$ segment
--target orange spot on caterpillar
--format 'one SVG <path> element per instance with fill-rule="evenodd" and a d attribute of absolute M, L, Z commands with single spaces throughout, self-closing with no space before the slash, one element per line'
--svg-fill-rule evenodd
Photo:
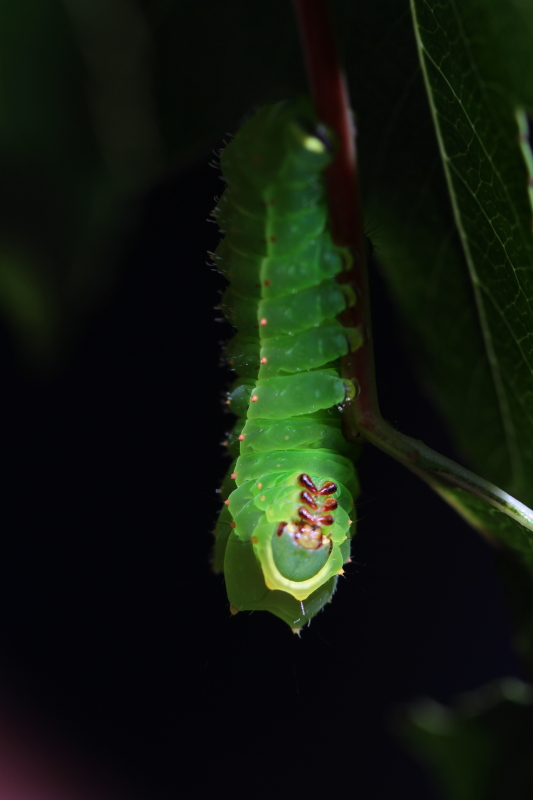
<path fill-rule="evenodd" d="M 261 495 L 260 497 L 260 501 L 264 502 L 266 498 L 265 499 L 265 495 Z"/>
<path fill-rule="evenodd" d="M 262 482 L 261 484 L 260 482 L 256 484 L 257 489 L 258 488 L 262 488 Z"/>
<path fill-rule="evenodd" d="M 257 395 L 252 395 L 251 400 L 253 402 L 257 402 L 258 398 Z"/>
<path fill-rule="evenodd" d="M 253 535 L 251 538 L 251 542 L 254 544 L 258 544 L 259 540 L 257 536 Z"/>
<path fill-rule="evenodd" d="M 267 320 L 266 318 L 262 318 L 260 321 L 260 325 L 262 326 L 266 326 L 267 324 Z"/>
<path fill-rule="evenodd" d="M 234 529 L 236 528 L 236 523 L 234 522 L 233 521 L 230 525 L 231 528 Z"/>
<path fill-rule="evenodd" d="M 239 609 L 232 605 L 230 605 L 230 611 L 231 615 L 236 615 L 238 612 L 239 614 Z M 229 567 L 230 566 L 226 564 L 226 571 Z"/>
<path fill-rule="evenodd" d="M 261 364 L 266 364 L 268 360 L 266 357 L 262 357 L 264 358 L 261 358 Z"/>
<path fill-rule="evenodd" d="M 353 524 L 353 521 L 350 519 L 348 520 L 350 525 Z"/>
<path fill-rule="evenodd" d="M 244 434 L 240 434 L 238 437 L 239 442 L 240 441 L 243 441 L 245 439 L 245 435 Z"/>
<path fill-rule="evenodd" d="M 264 286 L 270 286 L 270 282 L 271 283 L 269 280 L 265 280 L 264 282 Z"/>
<path fill-rule="evenodd" d="M 344 574 L 344 570 L 342 568 L 335 574 L 339 575 L 343 575 Z"/>
<path fill-rule="evenodd" d="M 235 472 L 233 472 L 230 477 L 235 480 L 236 480 L 237 476 L 237 473 Z"/>
<path fill-rule="evenodd" d="M 289 438 L 288 434 L 287 436 L 284 437 L 286 441 L 287 440 L 289 439 Z"/>
<path fill-rule="evenodd" d="M 229 499 L 226 499 L 224 502 L 225 505 L 229 506 L 230 502 Z"/>

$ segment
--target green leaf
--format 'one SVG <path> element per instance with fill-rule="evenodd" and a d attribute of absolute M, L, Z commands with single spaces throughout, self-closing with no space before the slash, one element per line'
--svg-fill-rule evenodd
<path fill-rule="evenodd" d="M 514 678 L 508 678 L 460 697 L 452 710 L 426 698 L 411 706 L 401 721 L 397 720 L 396 727 L 410 748 L 428 767 L 450 800 L 500 800 L 505 797 L 514 800 L 528 800 L 533 794 L 533 779 L 531 771 L 531 749 L 533 745 L 533 692 L 531 687 Z"/>
<path fill-rule="evenodd" d="M 516 104 L 530 99 L 517 95 L 524 82 L 509 83 L 517 73 L 506 66 L 510 41 L 520 41 L 527 31 L 531 49 L 517 48 L 524 57 L 521 72 L 533 78 L 533 6 L 512 18 L 508 0 L 479 3 L 475 0 L 457 4 L 453 1 L 437 4 L 416 0 L 413 4 L 416 35 L 453 210 L 472 289 L 473 307 L 470 312 L 476 315 L 483 342 L 483 351 L 494 386 L 503 435 L 497 446 L 505 445 L 505 460 L 501 483 L 512 493 L 530 503 L 533 496 L 533 395 L 531 391 L 533 358 L 533 315 L 530 303 L 533 296 L 533 239 L 531 233 L 532 212 L 528 190 L 529 175 L 519 139 Z M 500 47 L 499 14 L 505 15 L 509 39 L 505 47 Z M 452 320 L 453 307 L 448 309 Z"/>

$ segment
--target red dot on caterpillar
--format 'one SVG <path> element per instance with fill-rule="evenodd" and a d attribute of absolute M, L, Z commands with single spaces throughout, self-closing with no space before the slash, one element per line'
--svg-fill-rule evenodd
<path fill-rule="evenodd" d="M 263 502 L 264 502 L 266 498 L 265 499 L 265 495 L 261 495 L 260 497 L 260 501 Z"/>
<path fill-rule="evenodd" d="M 283 531 L 287 524 L 286 522 L 280 522 L 278 525 L 276 532 L 277 536 L 281 536 L 283 533 Z"/>
<path fill-rule="evenodd" d="M 230 527 L 233 529 L 237 528 L 236 527 L 236 523 L 235 522 L 231 522 L 233 523 L 230 523 Z"/>
<path fill-rule="evenodd" d="M 225 505 L 229 506 L 230 502 L 229 499 L 226 499 L 224 502 Z"/>
<path fill-rule="evenodd" d="M 264 286 L 270 286 L 270 282 L 269 280 L 265 280 L 264 282 Z"/>
<path fill-rule="evenodd" d="M 239 442 L 240 441 L 243 441 L 245 439 L 245 435 L 244 434 L 240 434 L 238 437 Z"/>
<path fill-rule="evenodd" d="M 260 325 L 262 326 L 266 326 L 267 324 L 267 320 L 266 318 L 262 318 L 260 321 Z"/>
<path fill-rule="evenodd" d="M 232 472 L 230 477 L 235 480 L 236 480 L 237 476 L 237 473 L 236 472 Z"/>
<path fill-rule="evenodd" d="M 253 402 L 257 402 L 258 398 L 258 396 L 256 395 L 252 395 L 251 400 Z"/>
<path fill-rule="evenodd" d="M 272 243 L 276 243 L 277 239 L 276 237 L 272 236 L 270 238 L 270 242 Z"/>
<path fill-rule="evenodd" d="M 262 488 L 262 482 L 261 484 L 260 482 L 256 484 L 257 489 L 258 488 Z"/>
<path fill-rule="evenodd" d="M 262 357 L 264 358 L 261 358 L 261 364 L 266 364 L 268 360 L 266 357 Z"/>

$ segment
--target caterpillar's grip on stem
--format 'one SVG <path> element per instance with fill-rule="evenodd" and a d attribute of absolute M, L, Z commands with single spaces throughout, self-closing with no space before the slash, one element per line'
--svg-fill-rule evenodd
<path fill-rule="evenodd" d="M 295 628 L 301 627 L 329 601 L 349 554 L 349 541 L 354 531 L 353 501 L 359 490 L 352 461 L 357 449 L 345 441 L 341 429 L 341 409 L 355 394 L 355 385 L 340 375 L 340 360 L 362 344 L 360 330 L 343 326 L 338 317 L 355 304 L 355 292 L 334 280 L 350 264 L 346 250 L 333 245 L 329 231 L 322 172 L 331 161 L 334 147 L 330 132 L 318 123 L 308 98 L 265 107 L 243 127 L 221 156 L 221 167 L 228 186 L 213 212 L 225 237 L 215 253 L 215 262 L 230 282 L 221 307 L 238 332 L 227 346 L 228 359 L 238 376 L 229 394 L 230 408 L 239 418 L 227 444 L 235 459 L 222 488 L 224 504 L 217 524 L 215 566 L 224 571 L 229 600 L 235 610 L 267 609 Z"/>

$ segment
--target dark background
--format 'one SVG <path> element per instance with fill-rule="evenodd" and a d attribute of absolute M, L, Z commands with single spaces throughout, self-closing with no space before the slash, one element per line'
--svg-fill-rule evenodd
<path fill-rule="evenodd" d="M 509 623 L 493 568 L 493 552 L 450 509 L 415 477 L 368 445 L 360 460 L 359 531 L 353 546 L 353 560 L 332 603 L 297 639 L 281 621 L 264 613 L 230 615 L 222 579 L 209 571 L 210 534 L 218 508 L 215 491 L 227 465 L 221 442 L 231 423 L 219 402 L 228 377 L 219 367 L 219 344 L 229 329 L 214 320 L 222 279 L 206 265 L 206 250 L 216 247 L 218 234 L 205 220 L 221 185 L 216 171 L 203 162 L 154 190 L 144 201 L 142 215 L 124 250 L 121 278 L 102 309 L 91 320 L 64 366 L 52 377 L 37 380 L 26 373 L 7 329 L 1 331 L 4 424 L 2 456 L 4 530 L 0 563 L 0 692 L 11 707 L 24 709 L 62 737 L 137 800 L 230 795 L 234 797 L 345 796 L 392 799 L 433 800 L 437 797 L 421 769 L 389 731 L 392 708 L 426 693 L 443 703 L 498 676 L 521 673 L 510 645 Z M 372 286 L 379 387 L 384 416 L 407 433 L 453 456 L 448 437 L 415 383 L 392 308 L 375 269 Z"/>

